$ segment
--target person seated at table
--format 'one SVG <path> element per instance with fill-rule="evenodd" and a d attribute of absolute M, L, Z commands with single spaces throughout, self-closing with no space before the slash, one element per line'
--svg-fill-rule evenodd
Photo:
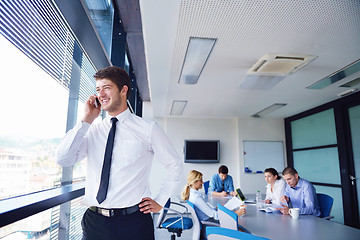
<path fill-rule="evenodd" d="M 282 172 L 284 180 L 286 181 L 287 185 L 286 184 L 284 195 L 280 198 L 280 202 L 287 203 L 287 206 L 283 205 L 282 204 L 283 208 L 278 209 L 284 214 L 289 214 L 289 208 L 300 208 L 300 214 L 305 214 L 317 216 L 320 216 L 320 211 L 316 191 L 312 184 L 308 181 L 302 178 L 300 178 L 297 172 L 294 168 L 290 167 L 286 167 Z"/>
<path fill-rule="evenodd" d="M 203 182 L 202 176 L 203 176 L 201 172 L 195 170 L 191 170 L 188 174 L 187 179 L 187 183 L 184 188 L 181 194 L 181 199 L 184 201 L 188 200 L 194 204 L 197 215 L 200 221 L 214 222 L 219 223 L 218 213 L 216 209 L 208 203 L 207 203 L 199 190 L 202 188 Z M 206 239 L 206 232 L 205 230 L 207 225 L 203 223 L 203 226 L 201 230 L 201 234 L 200 239 Z M 246 209 L 242 208 L 234 211 L 238 216 L 246 214 Z"/>
<path fill-rule="evenodd" d="M 265 179 L 268 184 L 267 184 L 266 188 L 266 192 L 265 203 L 270 204 L 270 203 L 278 205 L 280 205 L 280 198 L 284 195 L 284 191 L 286 183 L 282 180 L 278 173 L 276 169 L 272 168 L 266 168 L 264 172 Z"/>
<path fill-rule="evenodd" d="M 209 192 L 210 192 L 212 196 L 226 196 L 229 194 L 233 196 L 236 196 L 236 192 L 234 191 L 234 187 L 232 177 L 228 174 L 228 170 L 227 166 L 223 165 L 221 165 L 218 170 L 218 173 L 215 174 L 211 177 L 209 187 Z"/>

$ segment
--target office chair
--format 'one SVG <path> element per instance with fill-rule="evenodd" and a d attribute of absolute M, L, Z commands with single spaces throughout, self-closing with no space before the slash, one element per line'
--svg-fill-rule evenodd
<path fill-rule="evenodd" d="M 205 194 L 206 196 L 208 194 L 209 182 L 210 181 L 207 181 L 203 183 Z"/>
<path fill-rule="evenodd" d="M 193 235 L 192 240 L 199 240 L 200 236 L 200 232 L 203 226 L 203 224 L 210 225 L 215 227 L 219 227 L 220 225 L 216 223 L 212 222 L 202 221 L 200 222 L 196 213 L 195 207 L 194 204 L 189 201 L 187 201 L 188 207 L 189 205 L 189 210 L 191 214 L 193 220 L 193 224 L 194 228 L 193 229 Z"/>
<path fill-rule="evenodd" d="M 270 240 L 267 238 L 260 237 L 247 233 L 246 233 L 231 229 L 219 227 L 207 227 L 206 229 L 207 239 L 210 240 L 229 240 L 233 239 L 248 240 Z"/>
<path fill-rule="evenodd" d="M 220 227 L 235 230 L 237 231 L 240 230 L 246 233 L 250 233 L 247 229 L 238 224 L 238 215 L 234 212 L 225 207 L 220 204 L 217 204 L 219 219 L 220 223 Z"/>
<path fill-rule="evenodd" d="M 331 208 L 332 210 L 333 201 L 334 201 L 332 197 L 328 195 L 320 193 L 315 194 L 317 195 L 319 205 L 321 214 L 320 217 L 326 219 L 326 220 L 330 220 L 330 219 L 334 218 L 334 216 L 330 216 Z"/>
<path fill-rule="evenodd" d="M 171 240 L 175 240 L 177 235 L 177 238 L 181 236 L 183 230 L 191 229 L 193 225 L 193 222 L 191 218 L 183 216 L 188 214 L 188 210 L 186 206 L 183 205 L 178 203 L 172 202 L 169 199 L 161 211 L 157 222 L 157 228 L 164 228 L 168 230 L 168 231 L 172 233 L 171 238 Z M 170 207 L 171 204 L 179 206 L 185 209 L 183 210 L 185 211 L 181 212 L 171 208 Z M 167 211 L 176 213 L 177 217 L 171 217 L 166 219 Z"/>

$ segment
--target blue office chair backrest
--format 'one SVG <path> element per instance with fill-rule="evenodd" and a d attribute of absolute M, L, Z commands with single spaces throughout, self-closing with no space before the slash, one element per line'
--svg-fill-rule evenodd
<path fill-rule="evenodd" d="M 222 227 L 227 228 L 235 230 L 238 230 L 238 215 L 234 212 L 225 207 L 220 204 L 217 204 L 219 219 L 221 228 Z"/>
<path fill-rule="evenodd" d="M 269 239 L 261 237 L 256 236 L 248 233 L 241 232 L 236 230 L 219 227 L 207 227 L 206 230 L 207 239 L 210 240 L 229 240 L 233 239 L 248 240 L 269 240 Z"/>
<path fill-rule="evenodd" d="M 203 183 L 204 189 L 206 196 L 208 194 L 209 182 L 210 181 L 207 181 Z"/>
<path fill-rule="evenodd" d="M 317 196 L 320 209 L 321 215 L 320 217 L 324 218 L 325 217 L 329 217 L 332 208 L 333 202 L 334 201 L 332 197 L 328 195 L 320 193 L 317 193 Z"/>
<path fill-rule="evenodd" d="M 236 213 L 225 207 L 220 204 L 217 205 L 218 209 L 218 212 L 220 224 L 220 227 L 226 228 L 234 230 L 240 230 L 246 233 L 251 233 L 247 229 L 239 224 L 238 223 L 238 216 Z"/>
<path fill-rule="evenodd" d="M 157 223 L 157 227 L 160 228 L 162 223 L 163 223 L 165 218 L 167 214 L 168 209 L 170 206 L 171 202 L 170 197 L 164 206 L 164 208 L 160 211 L 159 218 Z"/>
<path fill-rule="evenodd" d="M 190 207 L 189 210 L 191 214 L 193 221 L 193 234 L 192 239 L 198 240 L 200 237 L 200 232 L 202 225 L 200 221 L 197 216 L 195 209 L 195 207 L 193 203 L 189 201 L 187 201 L 187 203 L 189 206 Z"/>

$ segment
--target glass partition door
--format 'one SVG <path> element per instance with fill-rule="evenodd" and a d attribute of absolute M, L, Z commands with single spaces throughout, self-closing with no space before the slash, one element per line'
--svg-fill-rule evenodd
<path fill-rule="evenodd" d="M 360 92 L 314 108 L 285 119 L 286 146 L 288 165 L 296 168 L 300 176 L 312 182 L 318 193 L 324 193 L 334 198 L 334 201 L 331 213 L 336 218 L 332 220 L 353 227 L 360 228 L 360 137 Z"/>
<path fill-rule="evenodd" d="M 349 111 L 350 128 L 351 136 L 353 153 L 354 167 L 355 176 L 350 176 L 351 180 L 357 187 L 357 194 L 359 215 L 360 217 L 360 163 L 360 105 L 348 109 L 350 110 Z"/>
<path fill-rule="evenodd" d="M 340 173 L 339 156 L 335 123 L 334 108 L 329 109 L 291 122 L 292 141 L 293 151 L 293 164 L 295 169 L 297 169 L 299 176 L 307 180 L 311 181 L 316 189 L 317 193 L 323 193 L 331 196 L 334 200 L 334 202 L 331 214 L 335 217 L 334 221 L 341 223 L 344 223 L 343 205 L 341 179 Z"/>

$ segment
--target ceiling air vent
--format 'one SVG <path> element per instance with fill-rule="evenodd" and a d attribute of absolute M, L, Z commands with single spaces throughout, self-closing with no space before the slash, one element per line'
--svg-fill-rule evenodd
<path fill-rule="evenodd" d="M 246 74 L 253 75 L 260 75 L 281 76 L 285 76 L 293 73 L 297 71 L 304 66 L 312 61 L 317 58 L 317 56 L 305 55 L 300 55 L 278 54 L 265 54 L 262 58 L 257 61 L 249 70 Z"/>

